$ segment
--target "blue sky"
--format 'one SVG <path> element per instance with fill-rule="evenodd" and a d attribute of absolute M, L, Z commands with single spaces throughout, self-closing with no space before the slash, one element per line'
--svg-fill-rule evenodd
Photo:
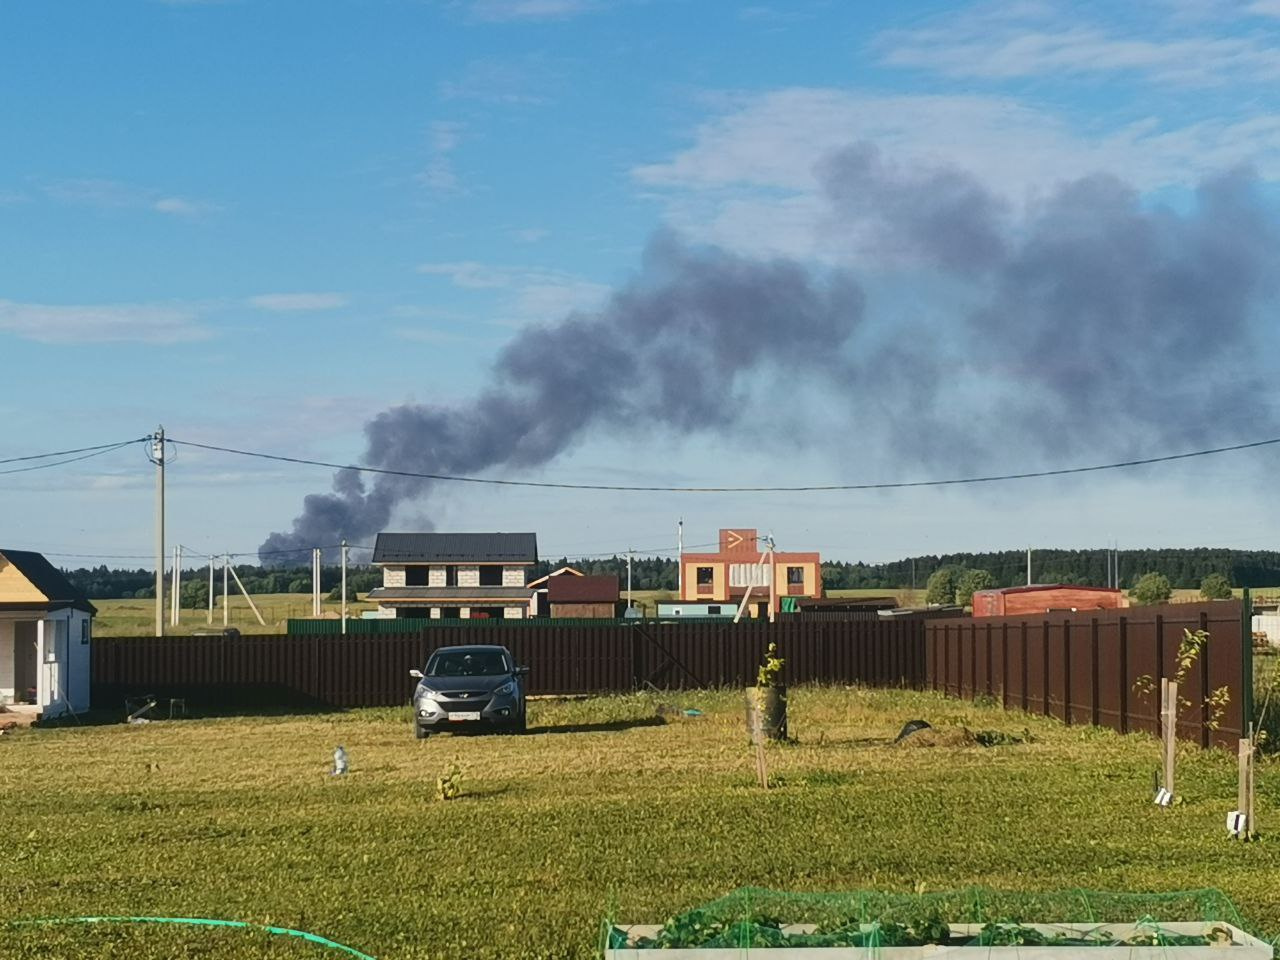
<path fill-rule="evenodd" d="M 465 405 L 491 382 L 494 357 L 521 331 L 599 307 L 637 275 L 649 239 L 660 230 L 746 258 L 791 258 L 819 276 L 849 270 L 867 294 L 866 328 L 879 344 L 935 337 L 948 375 L 939 401 L 949 445 L 962 451 L 971 433 L 995 434 L 1037 375 L 1023 370 L 995 383 L 964 362 L 981 344 L 961 319 L 1000 293 L 985 279 L 955 278 L 848 214 L 835 226 L 819 173 L 827 158 L 851 144 L 870 144 L 904 182 L 917 170 L 957 170 L 1002 206 L 1010 243 L 1034 232 L 1035 212 L 1062 183 L 1100 172 L 1124 179 L 1144 209 L 1194 210 L 1198 181 L 1248 163 L 1263 216 L 1273 223 L 1280 166 L 1280 3 L 1159 0 L 1143 3 L 733 3 L 704 0 L 384 0 L 321 4 L 264 0 L 124 0 L 0 3 L 0 458 L 140 437 L 162 422 L 173 437 L 348 463 L 363 456 L 363 423 L 383 409 L 402 403 Z M 782 546 L 872 562 L 920 552 L 1047 545 L 1277 545 L 1265 520 L 1272 453 L 1259 451 L 1186 466 L 969 491 L 708 497 L 449 488 L 399 505 L 394 527 L 537 530 L 544 554 L 669 547 L 680 515 L 694 544 L 733 524 L 772 529 Z M 1122 435 L 1136 423 L 1097 424 L 1105 443 L 1053 443 L 1059 424 L 1044 422 L 1044 442 L 1010 441 L 976 459 L 901 457 L 893 437 L 930 427 L 839 384 L 794 384 L 804 416 L 787 415 L 744 374 L 742 423 L 683 435 L 645 422 L 598 422 L 542 466 L 492 470 L 504 478 L 663 485 L 805 484 L 916 479 L 1106 462 L 1129 450 L 1162 453 L 1274 435 L 1270 395 L 1211 424 L 1191 424 L 1190 446 Z M 1 477 L 0 543 L 60 553 L 147 555 L 151 542 L 151 469 L 138 449 L 73 465 Z M 297 515 L 304 495 L 329 489 L 329 473 L 181 449 L 170 470 L 170 538 L 200 551 L 249 551 Z M 1262 349 L 1275 317 L 1274 291 L 1260 290 L 1244 307 L 1238 347 L 1261 380 L 1274 373 Z M 1238 370 L 1221 354 L 1182 376 L 1203 384 L 1230 379 Z"/>

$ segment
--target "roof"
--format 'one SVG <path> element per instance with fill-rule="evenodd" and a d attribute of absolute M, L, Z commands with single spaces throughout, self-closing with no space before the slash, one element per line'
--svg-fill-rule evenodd
<path fill-rule="evenodd" d="M 565 575 L 570 575 L 580 577 L 585 575 L 582 572 L 570 566 L 564 566 L 550 572 L 544 576 L 529 582 L 528 587 L 540 587 L 545 585 L 553 578 Z"/>
<path fill-rule="evenodd" d="M 563 576 L 552 578 L 548 588 L 548 598 L 551 603 L 616 603 L 619 599 L 619 588 L 617 575 L 594 575 L 592 576 Z"/>
<path fill-rule="evenodd" d="M 35 599 L 23 590 L 24 595 L 8 596 L 0 589 L 0 609 L 35 609 L 50 610 L 71 607 L 93 614 L 97 612 L 86 596 L 41 554 L 36 552 L 0 549 L 0 571 L 7 565 L 11 565 L 42 599 Z"/>
<path fill-rule="evenodd" d="M 1065 590 L 1098 593 L 1121 593 L 1121 589 L 1115 588 L 1066 584 L 1035 584 L 1022 586 L 975 591 L 976 593 L 986 595 L 1025 593 L 1031 593 L 1045 591 L 1056 591 Z"/>
<path fill-rule="evenodd" d="M 409 600 L 423 602 L 437 602 L 449 600 L 471 599 L 480 600 L 511 600 L 528 601 L 532 592 L 526 587 L 475 586 L 473 587 L 378 587 L 368 592 L 367 598 L 374 601 L 391 600 Z"/>
<path fill-rule="evenodd" d="M 379 533 L 376 539 L 372 561 L 376 564 L 385 563 L 488 563 L 531 564 L 537 562 L 536 534 L 532 533 Z"/>

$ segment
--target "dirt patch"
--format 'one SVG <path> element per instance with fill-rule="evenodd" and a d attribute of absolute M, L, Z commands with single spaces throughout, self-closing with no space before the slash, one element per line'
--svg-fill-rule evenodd
<path fill-rule="evenodd" d="M 893 745 L 898 748 L 926 748 L 933 747 L 956 748 L 978 746 L 978 740 L 974 733 L 964 726 L 939 728 L 929 727 L 917 730 L 904 736 Z"/>

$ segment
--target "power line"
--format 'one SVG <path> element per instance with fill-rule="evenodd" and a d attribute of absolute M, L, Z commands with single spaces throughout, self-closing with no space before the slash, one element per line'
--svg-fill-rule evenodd
<path fill-rule="evenodd" d="M 59 460 L 3 470 L 0 470 L 0 475 L 14 474 L 33 471 L 55 467 L 85 460 L 100 456 L 139 442 L 138 440 L 131 440 L 115 444 L 89 448 L 89 452 Z M 63 454 L 45 454 L 26 457 L 14 458 L 10 460 L 0 461 L 2 463 L 39 459 L 51 456 L 59 456 Z"/>
<path fill-rule="evenodd" d="M 67 456 L 99 450 L 106 451 L 119 448 L 134 443 L 146 442 L 150 437 L 143 437 L 135 439 L 112 443 L 58 451 L 47 453 L 0 459 L 0 465 L 17 462 L 44 459 Z"/>
<path fill-rule="evenodd" d="M 226 447 L 170 438 L 173 443 L 199 449 L 279 462 L 374 474 L 438 481 L 532 488 L 629 492 L 712 493 L 785 493 L 855 491 L 952 486 L 1050 477 L 1130 468 L 1190 459 L 1280 444 L 1279 437 L 1189 452 L 1084 466 L 971 477 L 930 480 L 840 484 L 813 484 L 789 486 L 697 486 L 617 485 L 515 480 L 417 472 L 330 462 Z"/>

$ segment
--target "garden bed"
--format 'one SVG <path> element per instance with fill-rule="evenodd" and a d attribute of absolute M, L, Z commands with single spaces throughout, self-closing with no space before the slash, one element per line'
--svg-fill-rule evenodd
<path fill-rule="evenodd" d="M 947 956 L 960 960 L 1064 960 L 1082 949 L 1108 949 L 1113 957 L 1123 950 L 1126 960 L 1224 960 L 1224 949 L 1236 960 L 1272 960 L 1272 946 L 1229 923 L 1217 921 L 1114 923 L 1024 923 L 951 924 L 935 921 L 915 928 L 892 923 L 783 924 L 763 919 L 725 923 L 689 915 L 666 925 L 611 926 L 605 960 L 640 960 L 657 948 L 669 960 L 718 960 L 765 948 L 779 960 L 839 960 L 874 956 L 879 960 L 914 960 Z"/>

